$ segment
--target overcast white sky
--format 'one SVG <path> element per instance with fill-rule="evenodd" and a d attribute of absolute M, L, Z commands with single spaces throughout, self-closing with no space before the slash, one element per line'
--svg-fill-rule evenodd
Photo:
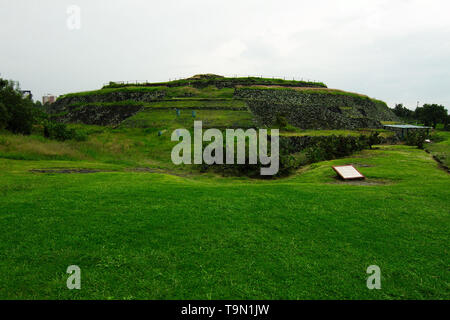
<path fill-rule="evenodd" d="M 259 75 L 324 81 L 329 87 L 362 93 L 386 101 L 391 107 L 400 102 L 414 109 L 417 103 L 438 103 L 450 108 L 450 0 L 316 0 L 312 1 L 194 0 L 185 1 L 117 0 L 0 0 L 0 71 L 1 77 L 20 81 L 22 89 L 31 89 L 36 99 L 47 93 L 60 94 L 77 91 L 97 89 L 108 81 L 131 80 L 163 81 L 203 73 L 212 73 L 228 75 Z M 67 8 L 70 4 L 81 7 L 81 27 L 78 31 L 67 28 Z"/>

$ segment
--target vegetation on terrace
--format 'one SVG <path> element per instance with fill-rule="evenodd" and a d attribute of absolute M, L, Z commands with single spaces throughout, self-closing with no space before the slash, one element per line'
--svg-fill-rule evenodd
<path fill-rule="evenodd" d="M 229 78 L 217 75 L 209 74 L 204 75 L 197 75 L 190 78 L 171 81 L 167 82 L 149 83 L 125 83 L 111 82 L 102 88 L 110 88 L 133 87 L 133 86 L 140 87 L 156 87 L 160 86 L 173 87 L 191 86 L 199 88 L 202 88 L 210 86 L 215 86 L 219 88 L 233 88 L 239 85 L 276 85 L 294 87 L 322 87 L 326 88 L 325 84 L 321 82 L 316 82 L 280 79 L 273 78 L 253 77 L 237 77 Z"/>
<path fill-rule="evenodd" d="M 216 99 L 203 99 L 178 99 L 164 100 L 152 102 L 144 102 L 132 100 L 128 100 L 113 102 L 98 102 L 88 103 L 78 102 L 68 105 L 71 107 L 80 107 L 103 106 L 111 107 L 120 106 L 128 106 L 132 105 L 137 106 L 141 106 L 145 108 L 162 109 L 217 109 L 228 110 L 226 109 L 235 110 L 247 110 L 246 103 L 240 100 Z"/>
<path fill-rule="evenodd" d="M 67 98 L 94 95 L 104 95 L 113 93 L 154 92 L 160 92 L 164 94 L 164 99 L 181 98 L 197 98 L 220 99 L 232 99 L 233 97 L 234 89 L 230 88 L 225 88 L 219 89 L 213 86 L 209 86 L 204 88 L 196 88 L 188 86 L 176 87 L 154 86 L 155 87 L 133 86 L 123 86 L 125 87 L 113 88 L 105 88 L 97 90 L 73 93 L 66 94 L 59 97 L 58 100 Z"/>
<path fill-rule="evenodd" d="M 281 86 L 266 86 L 252 85 L 254 86 L 239 87 L 240 89 L 245 90 L 294 90 L 309 94 L 315 94 L 320 95 L 326 94 L 347 96 L 351 97 L 364 99 L 372 101 L 376 103 L 380 103 L 387 107 L 387 104 L 383 101 L 374 98 L 370 98 L 369 96 L 362 94 L 335 89 L 325 88 L 317 88 L 295 87 L 289 87 L 289 88 Z"/>

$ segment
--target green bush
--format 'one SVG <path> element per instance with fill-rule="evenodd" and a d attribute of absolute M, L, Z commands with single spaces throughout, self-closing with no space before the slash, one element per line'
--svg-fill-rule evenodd
<path fill-rule="evenodd" d="M 57 123 L 46 121 L 44 124 L 44 136 L 50 139 L 54 139 L 60 141 L 70 140 L 83 141 L 87 141 L 87 133 L 73 129 L 68 129 L 66 124 L 61 123 Z"/>
<path fill-rule="evenodd" d="M 381 139 L 379 135 L 379 132 L 373 132 L 369 137 L 367 141 L 367 143 L 370 149 L 372 149 L 372 146 L 381 143 Z"/>
<path fill-rule="evenodd" d="M 348 136 L 338 136 L 332 135 L 325 137 L 317 137 L 317 140 L 310 144 L 304 151 L 306 154 L 309 163 L 319 162 L 321 161 L 330 160 L 351 155 L 354 151 L 360 151 L 369 147 L 369 143 L 368 142 L 370 138 L 363 136 L 358 137 Z"/>
<path fill-rule="evenodd" d="M 308 163 L 320 162 L 321 161 L 327 160 L 327 156 L 326 152 L 323 147 L 318 145 L 319 146 L 313 146 L 309 147 L 305 150 L 306 156 L 308 160 Z"/>
<path fill-rule="evenodd" d="M 416 146 L 420 149 L 423 149 L 424 147 L 425 140 L 427 139 L 427 134 L 426 132 L 421 130 L 419 130 L 415 131 L 409 132 L 405 140 L 405 143 L 408 145 L 412 146 Z"/>
<path fill-rule="evenodd" d="M 300 167 L 312 163 L 348 156 L 357 151 L 369 148 L 369 137 L 363 135 L 358 137 L 350 136 L 340 136 L 333 135 L 329 136 L 323 136 L 309 137 L 306 144 L 300 142 L 293 137 L 292 139 L 286 139 L 280 140 L 279 161 L 279 170 L 276 176 L 284 176 L 288 175 Z M 211 169 L 226 175 L 237 176 L 245 176 L 257 178 L 271 178 L 269 177 L 260 177 L 260 168 L 265 166 L 260 164 L 248 165 L 249 159 L 247 152 L 245 164 L 234 164 L 212 165 L 202 164 L 200 171 L 205 172 Z M 373 136 L 378 137 L 375 133 Z M 226 151 L 224 148 L 224 155 Z"/>
<path fill-rule="evenodd" d="M 246 159 L 245 164 L 237 164 L 235 160 L 234 164 L 211 165 L 205 164 L 200 165 L 200 172 L 206 172 L 210 170 L 213 170 L 225 176 L 245 176 L 253 178 L 269 179 L 273 176 L 261 176 L 261 168 L 267 167 L 269 165 L 262 165 L 258 160 L 258 164 L 249 164 L 248 154 L 246 154 Z M 278 172 L 274 177 L 279 177 L 286 176 L 290 174 L 297 169 L 303 165 L 307 163 L 305 154 L 279 154 L 279 168 Z"/>
<path fill-rule="evenodd" d="M 75 135 L 74 133 L 73 139 L 80 142 L 83 141 L 87 141 L 88 137 L 88 135 L 87 133 L 83 131 L 75 130 Z"/>

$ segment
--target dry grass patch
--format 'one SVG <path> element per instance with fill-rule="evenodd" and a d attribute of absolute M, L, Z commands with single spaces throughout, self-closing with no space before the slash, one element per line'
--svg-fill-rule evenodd
<path fill-rule="evenodd" d="M 86 156 L 81 153 L 71 145 L 67 143 L 43 139 L 42 137 L 34 136 L 12 135 L 6 135 L 8 136 L 3 136 L 0 142 L 0 152 L 4 152 L 13 153 L 21 155 L 39 155 L 47 157 L 67 157 L 77 159 L 86 159 Z"/>

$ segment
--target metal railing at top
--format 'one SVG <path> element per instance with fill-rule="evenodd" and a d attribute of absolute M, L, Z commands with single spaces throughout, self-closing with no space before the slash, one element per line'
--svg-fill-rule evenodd
<path fill-rule="evenodd" d="M 298 77 L 274 76 L 252 75 L 243 75 L 233 74 L 231 75 L 219 75 L 228 78 L 249 78 L 274 79 L 279 79 L 289 81 L 301 81 L 315 83 L 322 83 L 321 81 L 313 80 L 308 78 L 302 77 L 296 76 Z M 131 85 L 144 84 L 166 82 L 164 81 L 156 81 L 150 82 L 147 80 L 129 80 L 125 81 L 112 81 L 109 83 L 104 83 L 104 87 L 112 83 L 122 85 L 133 84 Z M 181 77 L 168 78 L 168 82 L 179 80 L 184 80 L 190 78 L 191 76 Z"/>
<path fill-rule="evenodd" d="M 148 80 L 130 80 L 128 81 L 112 81 L 109 83 L 105 83 L 104 85 L 109 85 L 111 83 L 120 84 L 144 84 L 149 83 Z"/>
<path fill-rule="evenodd" d="M 312 79 L 304 77 L 298 76 L 274 76 L 254 75 L 244 75 L 232 74 L 230 75 L 224 75 L 224 77 L 233 78 L 256 78 L 275 79 L 279 79 L 289 81 L 291 80 L 296 81 L 301 81 L 317 83 L 321 83 L 321 81 L 312 80 Z"/>

